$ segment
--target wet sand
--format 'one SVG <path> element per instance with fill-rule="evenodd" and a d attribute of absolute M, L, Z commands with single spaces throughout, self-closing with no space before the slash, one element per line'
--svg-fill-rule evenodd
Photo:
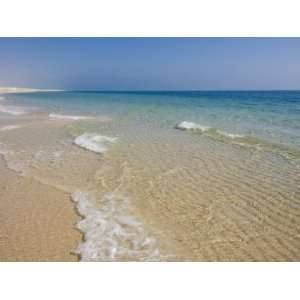
<path fill-rule="evenodd" d="M 0 261 L 77 261 L 78 257 L 72 252 L 82 240 L 82 234 L 74 227 L 80 218 L 76 212 L 68 194 L 38 182 L 33 179 L 20 176 L 14 172 L 6 168 L 4 160 L 0 157 L 0 217 L 1 221 L 0 232 Z"/>

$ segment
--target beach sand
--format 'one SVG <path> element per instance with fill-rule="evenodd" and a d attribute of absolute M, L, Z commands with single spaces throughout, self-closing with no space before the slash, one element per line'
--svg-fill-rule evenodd
<path fill-rule="evenodd" d="M 33 179 L 23 177 L 6 168 L 4 160 L 1 157 L 0 162 L 0 217 L 1 221 L 0 232 L 0 261 L 78 261 L 78 256 L 71 252 L 76 249 L 82 238 L 82 234 L 74 227 L 80 218 L 76 212 L 68 194 L 57 190 L 52 187 L 41 184 Z"/>
<path fill-rule="evenodd" d="M 26 178 L 7 168 L 5 160 L 0 156 L 0 217 L 1 221 L 0 232 L 0 261 L 78 261 L 78 256 L 72 252 L 82 239 L 82 235 L 74 226 L 80 218 L 76 212 L 68 194 L 47 185 L 42 184 L 31 178 Z M 0 94 L 36 92 L 43 90 L 27 88 L 0 87 Z"/>
<path fill-rule="evenodd" d="M 26 93 L 41 92 L 56 91 L 60 91 L 58 90 L 52 90 L 40 89 L 28 88 L 10 87 L 0 87 L 0 94 L 20 93 Z"/>
<path fill-rule="evenodd" d="M 129 117 L 124 113 L 130 106 L 124 105 L 121 115 L 102 117 L 107 115 L 100 109 L 97 118 L 78 119 L 86 111 L 75 110 L 74 115 L 56 107 L 33 110 L 14 99 L 28 96 L 14 95 L 2 98 L 4 108 L 9 108 L 13 111 L 24 110 L 24 114 L 9 114 L 3 110 L 0 121 L 0 261 L 75 261 L 80 258 L 73 253 L 76 249 L 81 255 L 81 260 L 94 261 L 154 260 L 161 261 L 300 261 L 300 237 L 299 164 L 297 160 L 286 159 L 273 153 L 221 142 L 206 136 L 173 129 L 172 124 L 166 125 L 144 119 L 139 122 L 140 108 Z M 76 93 L 71 95 L 59 95 L 68 99 L 77 97 Z M 82 219 L 77 213 L 76 206 L 82 215 Z"/>

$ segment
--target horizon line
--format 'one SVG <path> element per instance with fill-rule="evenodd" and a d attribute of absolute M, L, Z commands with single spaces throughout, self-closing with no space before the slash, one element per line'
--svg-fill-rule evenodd
<path fill-rule="evenodd" d="M 221 91 L 226 92 L 226 91 L 230 92 L 241 91 L 300 91 L 300 87 L 296 89 L 119 89 L 68 89 L 64 89 L 59 91 L 74 92 L 216 92 Z"/>
<path fill-rule="evenodd" d="M 253 92 L 262 92 L 267 91 L 265 92 L 288 91 L 300 91 L 300 88 L 290 89 L 74 89 L 40 88 L 17 87 L 0 87 L 0 94 L 2 89 L 9 89 L 13 94 L 13 89 L 17 92 L 22 92 L 22 90 L 29 92 L 56 92 Z"/>

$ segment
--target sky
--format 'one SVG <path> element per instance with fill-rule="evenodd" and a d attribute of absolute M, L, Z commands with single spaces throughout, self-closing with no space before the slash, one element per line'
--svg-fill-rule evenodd
<path fill-rule="evenodd" d="M 300 38 L 0 38 L 0 86 L 8 86 L 81 90 L 227 90 L 300 89 Z"/>

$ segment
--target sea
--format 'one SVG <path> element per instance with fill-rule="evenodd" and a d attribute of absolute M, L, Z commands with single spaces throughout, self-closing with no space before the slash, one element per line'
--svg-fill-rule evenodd
<path fill-rule="evenodd" d="M 68 193 L 82 219 L 76 226 L 84 234 L 84 239 L 74 251 L 82 261 L 299 261 L 300 257 L 300 91 L 55 91 L 51 92 L 20 93 L 0 95 L 0 153 L 5 159 L 9 168 L 21 175 L 30 177 Z"/>

